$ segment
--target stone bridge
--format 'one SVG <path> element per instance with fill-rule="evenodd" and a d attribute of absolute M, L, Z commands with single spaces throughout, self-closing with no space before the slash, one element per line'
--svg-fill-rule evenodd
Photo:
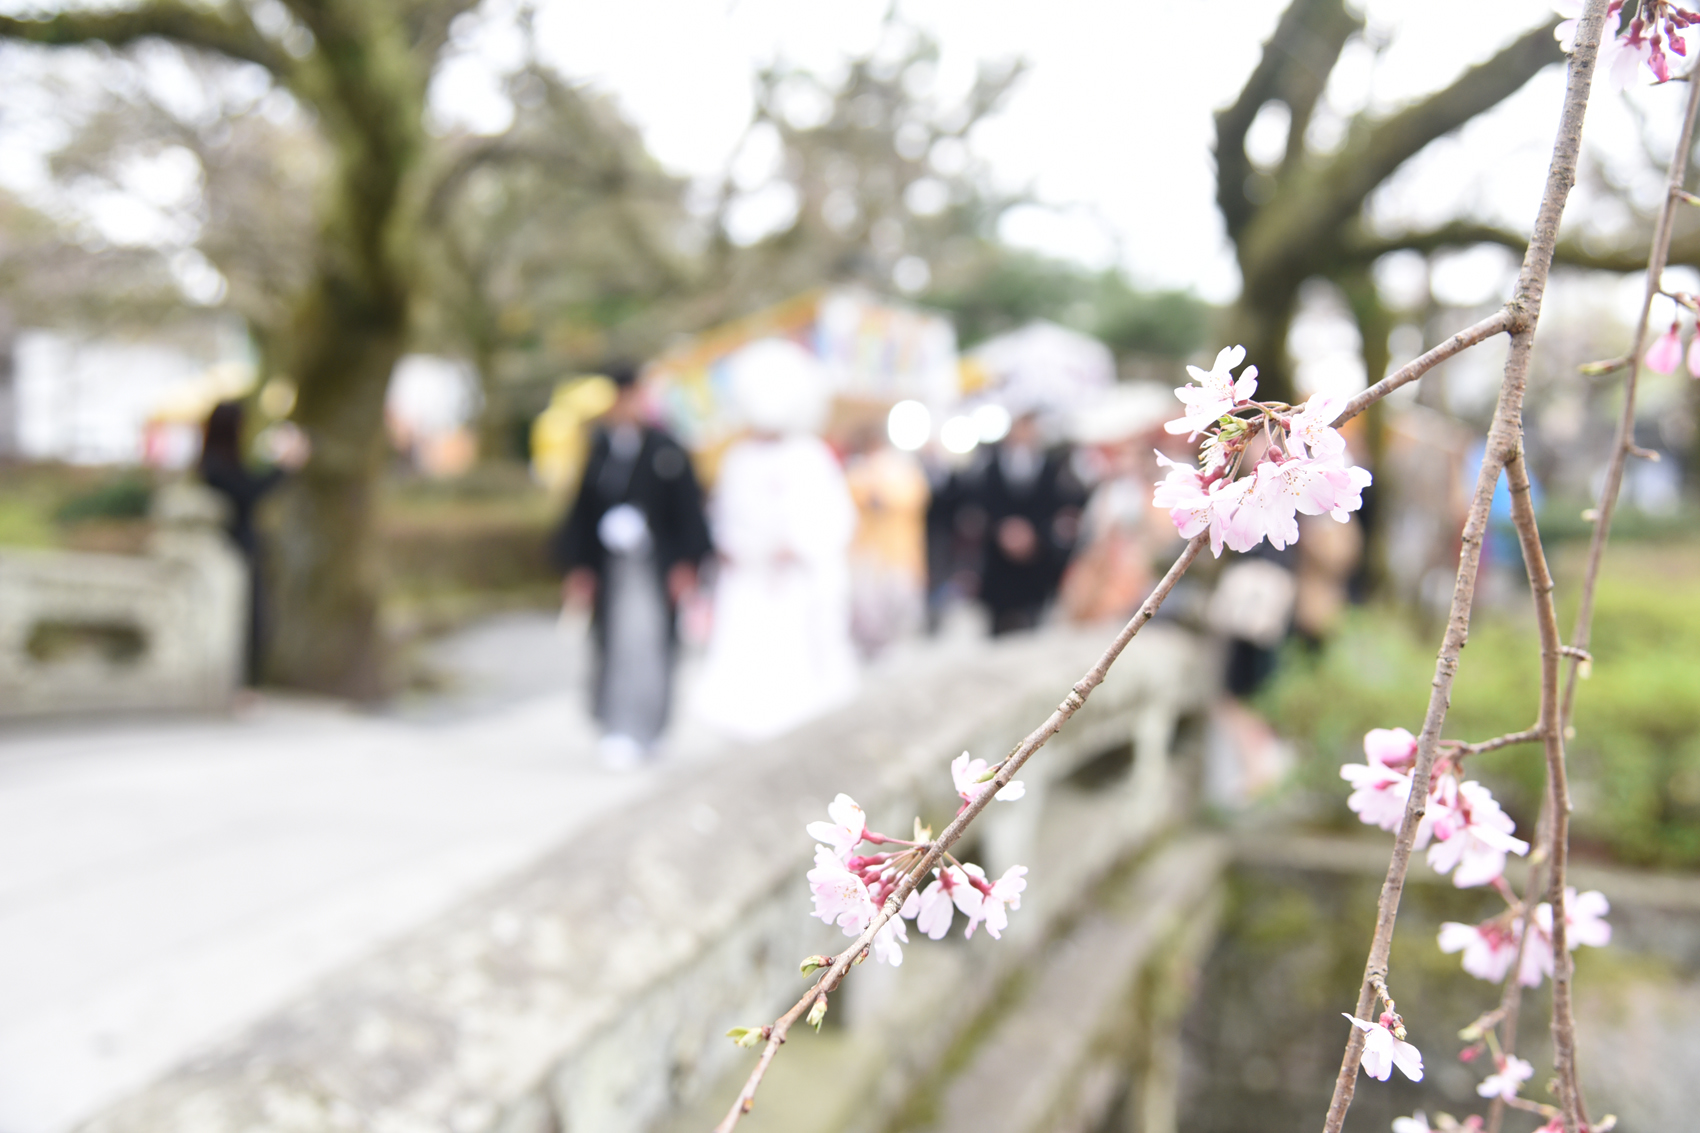
<path fill-rule="evenodd" d="M 803 990 L 799 959 L 842 947 L 843 938 L 807 915 L 812 842 L 802 830 L 839 790 L 857 797 L 877 828 L 907 830 L 914 815 L 940 828 L 955 810 L 947 763 L 962 750 L 995 760 L 1046 715 L 1102 647 L 1104 630 L 932 646 L 883 667 L 852 706 L 770 743 L 686 761 L 648 789 L 611 803 L 439 914 L 399 931 L 80 1123 L 90 1133 L 211 1133 L 366 1130 L 376 1133 L 637 1133 L 707 1129 L 720 1116 L 754 1057 L 722 1037 L 728 1027 L 770 1021 Z M 1178 1020 L 1213 933 L 1226 845 L 1193 825 L 1214 669 L 1209 648 L 1178 626 L 1157 622 L 1137 639 L 1081 713 L 1025 768 L 1026 800 L 987 811 L 967 850 L 995 875 L 1014 862 L 1030 866 L 1030 887 L 1003 940 L 912 937 L 900 969 L 864 964 L 847 981 L 819 1035 L 799 1030 L 783 1052 L 745 1128 L 793 1133 L 925 1129 L 1023 1132 L 1103 1129 L 1109 1116 L 1150 1133 L 1174 1128 Z M 508 740 L 500 730 L 466 731 L 494 757 Z"/>

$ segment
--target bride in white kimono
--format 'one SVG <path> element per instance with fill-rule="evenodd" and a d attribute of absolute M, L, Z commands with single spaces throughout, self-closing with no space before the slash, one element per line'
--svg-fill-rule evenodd
<path fill-rule="evenodd" d="M 823 421 L 829 397 L 825 375 L 813 357 L 791 342 L 769 339 L 747 346 L 730 360 L 733 395 L 751 434 L 724 455 L 708 514 L 720 565 L 715 588 L 713 627 L 697 696 L 697 716 L 737 739 L 756 740 L 780 734 L 850 699 L 856 687 L 856 664 L 850 633 L 851 608 L 848 552 L 857 521 L 854 505 L 836 456 L 814 432 Z"/>

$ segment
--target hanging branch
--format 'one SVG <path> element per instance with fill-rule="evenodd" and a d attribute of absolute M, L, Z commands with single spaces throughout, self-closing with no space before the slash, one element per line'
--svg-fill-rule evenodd
<path fill-rule="evenodd" d="M 1668 261 L 1677 206 L 1691 201 L 1683 189 L 1700 105 L 1700 84 L 1691 80 L 1683 124 L 1668 166 L 1667 192 L 1659 213 L 1648 260 L 1645 294 L 1634 338 L 1620 368 L 1625 368 L 1624 403 L 1599 499 L 1570 646 L 1562 650 L 1570 660 L 1557 719 L 1563 741 L 1570 725 L 1579 674 L 1590 639 L 1595 593 L 1626 462 L 1634 452 L 1634 421 L 1639 373 L 1654 300 L 1662 291 L 1662 273 Z M 1533 934 L 1525 932 L 1519 941 L 1518 955 L 1505 982 L 1500 1011 L 1503 1017 L 1501 1047 L 1508 1056 L 1515 1053 L 1523 986 L 1521 981 L 1522 953 Z M 1546 853 L 1531 864 L 1528 886 L 1516 913 L 1527 921 L 1535 893 L 1546 887 L 1550 902 L 1554 888 L 1562 900 L 1564 884 L 1542 884 Z M 1567 954 L 1561 958 L 1555 937 L 1554 969 L 1555 977 L 1554 1029 L 1560 1027 L 1556 990 L 1560 972 L 1564 981 L 1564 999 L 1568 1010 L 1571 970 Z M 1550 790 L 1544 797 L 1537 844 L 1547 845 L 1552 839 L 1553 802 Z M 1499 1133 L 1505 1107 L 1504 1099 L 1496 1098 L 1488 1116 L 1487 1133 Z M 1573 1022 L 1566 1023 L 1567 1031 L 1573 1031 Z"/>
<path fill-rule="evenodd" d="M 1511 339 L 1500 395 L 1489 431 L 1482 466 L 1463 532 L 1461 554 L 1447 627 L 1437 659 L 1429 704 L 1418 740 L 1409 796 L 1378 903 L 1377 921 L 1354 1016 L 1368 1019 L 1387 974 L 1394 925 L 1418 826 L 1426 809 L 1431 775 L 1469 622 L 1489 510 L 1500 472 L 1521 453 L 1522 413 L 1533 335 L 1552 261 L 1560 218 L 1574 181 L 1583 121 L 1607 5 L 1605 0 L 1588 0 L 1580 23 L 1569 68 L 1566 94 L 1544 194 L 1513 296 L 1503 309 Z M 1354 1094 L 1366 1033 L 1354 1025 L 1346 1047 L 1325 1122 L 1325 1133 L 1339 1133 Z M 1567 1123 L 1575 1118 L 1572 1096 L 1565 1107 Z M 1544 729 L 1550 753 L 1556 727 Z"/>

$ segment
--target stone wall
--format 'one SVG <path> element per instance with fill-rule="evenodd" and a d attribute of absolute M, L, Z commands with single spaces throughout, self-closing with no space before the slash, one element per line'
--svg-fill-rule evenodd
<path fill-rule="evenodd" d="M 240 681 L 248 585 L 244 566 L 221 530 L 221 503 L 212 493 L 187 483 L 163 487 L 156 497 L 154 531 L 145 555 L 120 555 L 0 548 L 0 719 L 113 710 L 210 709 L 225 706 Z"/>
<path fill-rule="evenodd" d="M 438 920 L 324 982 L 310 994 L 87 1124 L 90 1133 L 372 1130 L 381 1133 L 636 1133 L 711 1125 L 755 1057 L 722 1037 L 727 1027 L 769 1021 L 803 990 L 799 959 L 841 947 L 845 939 L 807 914 L 812 841 L 802 830 L 839 790 L 858 798 L 876 828 L 906 831 L 916 814 L 939 829 L 955 810 L 946 764 L 963 749 L 996 760 L 1050 711 L 1103 645 L 1104 630 L 971 643 L 893 666 L 850 707 L 781 739 L 681 771 L 664 787 Z M 746 1128 L 794 1133 L 926 1127 L 992 1129 L 974 1115 L 1014 1085 L 1005 1066 L 1039 1060 L 1000 1130 L 1085 1129 L 1119 1105 L 1164 1114 L 1163 1089 L 1134 1098 L 1121 1067 L 1139 1049 L 1161 1071 L 1169 1046 L 1128 1023 L 1152 997 L 1148 971 L 1176 972 L 1171 957 L 1195 952 L 1212 916 L 1221 849 L 1212 839 L 1168 837 L 1190 813 L 1197 775 L 1190 749 L 1213 685 L 1208 653 L 1186 632 L 1158 623 L 1140 636 L 1085 708 L 1024 771 L 1027 799 L 989 809 L 965 851 L 995 874 L 1017 861 L 1030 867 L 1030 887 L 1003 940 L 913 937 L 901 969 L 863 964 L 836 997 L 823 1034 L 795 1034 Z M 1076 1004 L 1069 1043 L 1024 1048 L 1068 1003 Z"/>

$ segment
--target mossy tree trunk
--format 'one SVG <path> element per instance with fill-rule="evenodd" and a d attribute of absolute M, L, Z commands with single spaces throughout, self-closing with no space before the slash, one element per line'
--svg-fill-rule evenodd
<path fill-rule="evenodd" d="M 0 36 L 57 45 L 103 42 L 118 48 L 152 37 L 262 66 L 314 112 L 332 147 L 335 165 L 321 201 L 315 272 L 291 326 L 266 330 L 277 359 L 298 382 L 295 419 L 312 440 L 312 458 L 286 494 L 284 532 L 271 581 L 273 634 L 266 664 L 268 678 L 290 685 L 364 699 L 384 691 L 383 649 L 378 625 L 379 547 L 374 502 L 383 459 L 383 402 L 390 374 L 406 344 L 414 278 L 409 265 L 417 223 L 423 144 L 422 115 L 429 76 L 453 18 L 472 6 L 471 0 L 285 0 L 292 26 L 262 34 L 239 2 L 204 5 L 175 0 L 153 0 L 130 10 L 70 11 L 39 19 L 0 18 Z"/>
<path fill-rule="evenodd" d="M 1465 72 L 1449 86 L 1386 118 L 1361 114 L 1348 124 L 1344 143 L 1330 153 L 1311 149 L 1305 137 L 1327 81 L 1348 40 L 1363 27 L 1361 18 L 1342 0 L 1293 0 L 1265 47 L 1261 60 L 1233 105 L 1217 114 L 1218 204 L 1235 248 L 1244 286 L 1229 316 L 1229 340 L 1243 343 L 1260 371 L 1260 387 L 1268 397 L 1291 401 L 1295 396 L 1286 340 L 1302 283 L 1313 277 L 1336 278 L 1365 266 L 1358 240 L 1362 210 L 1369 195 L 1421 149 L 1518 91 L 1539 69 L 1562 60 L 1550 25 L 1532 29 L 1485 62 Z M 1246 136 L 1259 112 L 1270 103 L 1285 104 L 1291 115 L 1284 156 L 1274 168 L 1258 167 L 1246 151 Z"/>

